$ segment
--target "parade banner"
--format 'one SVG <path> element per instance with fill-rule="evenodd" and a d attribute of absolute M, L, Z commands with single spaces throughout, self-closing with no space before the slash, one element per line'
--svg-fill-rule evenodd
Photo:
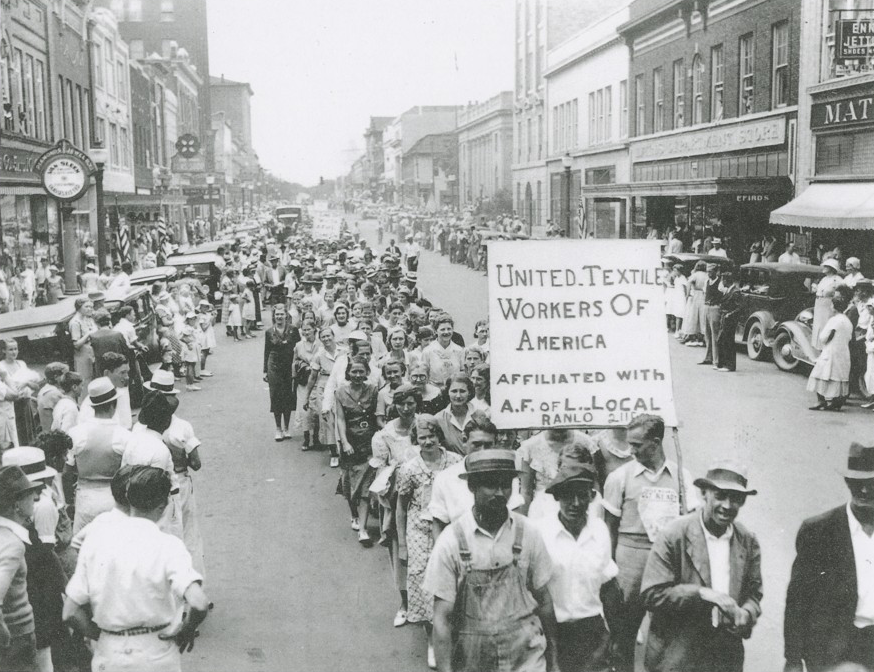
<path fill-rule="evenodd" d="M 659 241 L 647 240 L 591 240 L 503 241 L 489 244 L 489 290 L 491 407 L 492 419 L 499 429 L 561 427 L 606 427 L 627 425 L 633 416 L 648 413 L 661 415 L 669 427 L 677 424 L 673 398 L 664 291 L 667 272 L 662 268 Z"/>
<path fill-rule="evenodd" d="M 340 234 L 342 219 L 341 213 L 327 210 L 323 211 L 315 211 L 312 213 L 313 217 L 312 234 L 314 239 L 330 240 L 338 240 Z"/>

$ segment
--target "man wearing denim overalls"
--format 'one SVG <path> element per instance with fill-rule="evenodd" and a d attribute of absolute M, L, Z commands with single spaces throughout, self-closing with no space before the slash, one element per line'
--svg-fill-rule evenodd
<path fill-rule="evenodd" d="M 427 567 L 423 589 L 434 596 L 434 645 L 437 669 L 441 672 L 540 672 L 559 669 L 556 660 L 556 620 L 548 586 L 552 571 L 552 563 L 540 535 L 525 517 L 508 511 L 507 504 L 516 472 L 514 452 L 488 448 L 469 455 L 465 461 L 466 472 L 462 474 L 474 496 L 474 508 L 448 527 L 436 542 Z"/>

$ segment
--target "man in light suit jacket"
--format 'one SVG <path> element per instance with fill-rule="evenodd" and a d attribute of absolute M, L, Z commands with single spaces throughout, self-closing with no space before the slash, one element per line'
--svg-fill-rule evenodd
<path fill-rule="evenodd" d="M 269 258 L 269 265 L 262 267 L 260 274 L 260 279 L 264 288 L 265 298 L 265 303 L 270 304 L 284 302 L 285 298 L 283 293 L 286 270 L 280 263 L 279 255 L 274 254 Z"/>
<path fill-rule="evenodd" d="M 641 595 L 645 606 L 651 613 L 651 623 L 645 651 L 645 669 L 649 672 L 699 671 L 716 672 L 742 672 L 744 659 L 743 640 L 750 636 L 761 612 L 762 585 L 760 547 L 755 535 L 734 521 L 747 496 L 757 494 L 747 486 L 746 468 L 729 460 L 714 464 L 705 477 L 694 482 L 702 491 L 704 505 L 701 510 L 674 520 L 663 529 L 650 552 L 642 580 Z"/>
<path fill-rule="evenodd" d="M 850 492 L 849 503 L 804 521 L 796 538 L 796 555 L 787 592 L 784 623 L 785 668 L 787 672 L 800 672 L 804 661 L 808 672 L 831 670 L 842 663 L 856 663 L 874 670 L 874 448 L 851 443 L 847 468 L 842 472 Z"/>

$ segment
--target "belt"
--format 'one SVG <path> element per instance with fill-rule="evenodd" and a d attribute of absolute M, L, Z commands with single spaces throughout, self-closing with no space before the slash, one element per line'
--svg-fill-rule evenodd
<path fill-rule="evenodd" d="M 167 624 L 152 626 L 141 626 L 119 631 L 110 631 L 101 629 L 101 632 L 109 635 L 118 636 L 128 636 L 148 634 L 158 632 L 168 627 L 171 624 Z"/>
<path fill-rule="evenodd" d="M 170 495 L 177 495 L 180 493 L 180 489 L 178 488 L 175 488 L 170 490 Z"/>
<path fill-rule="evenodd" d="M 188 469 L 186 466 L 185 468 L 179 469 L 174 468 L 174 473 L 179 474 L 184 474 L 188 473 Z"/>

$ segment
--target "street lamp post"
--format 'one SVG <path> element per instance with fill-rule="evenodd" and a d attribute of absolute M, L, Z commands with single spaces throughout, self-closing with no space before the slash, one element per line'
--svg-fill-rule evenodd
<path fill-rule="evenodd" d="M 89 154 L 96 167 L 95 179 L 97 214 L 97 243 L 96 248 L 98 272 L 102 271 L 106 263 L 106 229 L 105 222 L 106 218 L 103 182 L 104 167 L 108 160 L 108 150 L 100 143 L 95 143 L 91 148 Z"/>
<path fill-rule="evenodd" d="M 209 215 L 210 237 L 211 239 L 215 239 L 216 233 L 214 217 L 214 208 L 212 196 L 213 192 L 213 186 L 215 182 L 215 176 L 211 174 L 206 175 L 207 193 L 207 197 L 209 208 Z"/>
<path fill-rule="evenodd" d="M 570 238 L 571 232 L 571 176 L 572 158 L 568 152 L 562 158 L 562 163 L 564 170 L 566 190 L 565 209 L 566 236 Z"/>

